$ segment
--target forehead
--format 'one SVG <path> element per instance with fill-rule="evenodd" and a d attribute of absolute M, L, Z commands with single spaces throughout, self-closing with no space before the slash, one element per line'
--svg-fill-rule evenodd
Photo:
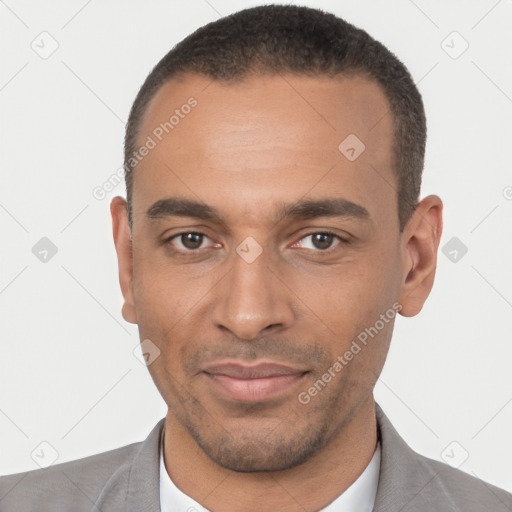
<path fill-rule="evenodd" d="M 348 195 L 362 203 L 393 202 L 394 190 L 380 198 L 383 182 L 394 183 L 395 177 L 391 168 L 393 135 L 392 119 L 388 102 L 382 89 L 374 82 L 360 76 L 314 77 L 290 74 L 254 75 L 234 83 L 219 82 L 204 76 L 188 74 L 164 84 L 149 103 L 139 129 L 138 144 L 152 147 L 136 166 L 134 174 L 133 212 L 167 195 L 194 196 L 205 202 L 221 202 L 231 195 L 230 206 L 236 206 L 235 193 L 247 214 L 253 204 L 261 210 L 262 201 L 291 201 L 305 194 L 323 194 L 327 191 Z"/>

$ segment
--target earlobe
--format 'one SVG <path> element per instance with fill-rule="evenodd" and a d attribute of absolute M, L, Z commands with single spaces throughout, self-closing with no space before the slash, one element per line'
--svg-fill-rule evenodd
<path fill-rule="evenodd" d="M 437 261 L 437 252 L 442 232 L 442 201 L 438 196 L 432 195 L 421 200 L 404 230 L 402 237 L 402 247 L 403 277 L 401 293 L 399 302 L 402 306 L 400 314 L 407 317 L 415 316 L 420 312 L 433 286 Z"/>
<path fill-rule="evenodd" d="M 119 281 L 124 300 L 122 308 L 122 316 L 127 322 L 136 324 L 137 320 L 133 292 L 133 258 L 131 232 L 128 220 L 126 199 L 117 195 L 111 202 L 110 208 L 112 219 L 113 234 L 114 242 L 117 254 L 119 271 Z"/>

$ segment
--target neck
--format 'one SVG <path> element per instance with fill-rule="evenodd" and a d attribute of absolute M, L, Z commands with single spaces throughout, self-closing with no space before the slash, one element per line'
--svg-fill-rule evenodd
<path fill-rule="evenodd" d="M 369 397 L 342 431 L 338 433 L 324 449 L 306 462 L 296 467 L 280 471 L 244 473 L 232 471 L 218 465 L 208 457 L 170 411 L 166 415 L 164 438 L 164 459 L 167 472 L 177 487 L 203 506 L 213 511 L 242 512 L 260 509 L 263 499 L 267 510 L 277 510 L 288 512 L 322 509 L 343 493 L 362 473 L 372 458 L 377 444 L 377 429 L 373 396 Z"/>

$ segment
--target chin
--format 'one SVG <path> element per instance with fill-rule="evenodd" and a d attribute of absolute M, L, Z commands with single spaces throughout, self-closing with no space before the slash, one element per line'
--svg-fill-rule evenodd
<path fill-rule="evenodd" d="M 323 432 L 315 431 L 315 435 L 311 438 L 311 429 L 304 432 L 288 433 L 287 438 L 272 436 L 250 438 L 246 435 L 241 438 L 234 438 L 225 433 L 218 437 L 205 439 L 197 432 L 192 432 L 193 437 L 206 455 L 218 465 L 229 470 L 244 473 L 281 471 L 301 465 L 316 455 L 326 444 L 326 437 Z"/>

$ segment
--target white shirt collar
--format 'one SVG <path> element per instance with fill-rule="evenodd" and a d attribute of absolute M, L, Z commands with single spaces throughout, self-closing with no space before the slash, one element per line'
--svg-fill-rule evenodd
<path fill-rule="evenodd" d="M 380 472 L 380 468 L 381 450 L 379 442 L 373 456 L 370 462 L 363 472 L 352 485 L 348 488 L 343 493 L 320 512 L 350 512 L 354 511 L 363 512 L 373 512 Z M 161 443 L 160 458 L 160 507 L 161 512 L 209 512 L 209 511 L 179 489 L 170 478 L 165 468 L 163 453 L 163 443 Z"/>
<path fill-rule="evenodd" d="M 337 498 L 326 507 L 320 510 L 323 512 L 350 512 L 354 511 L 363 512 L 372 512 L 374 507 L 380 473 L 381 449 L 380 442 L 378 442 L 375 452 L 371 460 L 361 475 Z"/>

